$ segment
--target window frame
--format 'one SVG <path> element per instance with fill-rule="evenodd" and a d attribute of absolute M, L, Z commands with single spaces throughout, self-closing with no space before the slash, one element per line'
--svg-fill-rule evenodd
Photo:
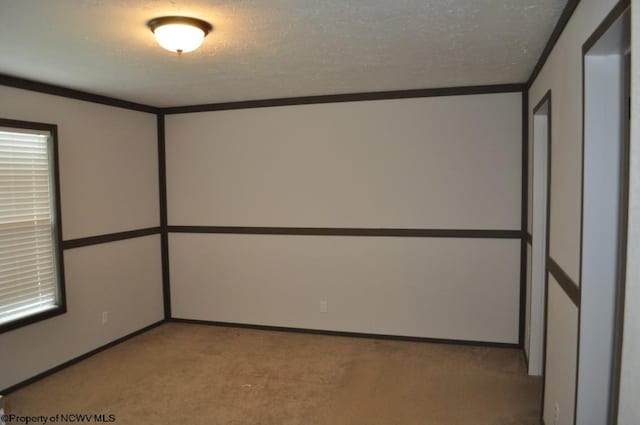
<path fill-rule="evenodd" d="M 0 324 L 0 334 L 57 316 L 67 313 L 66 291 L 65 280 L 62 229 L 60 185 L 58 143 L 57 125 L 53 124 L 25 121 L 0 118 L 0 127 L 11 128 L 18 130 L 28 130 L 45 131 L 50 134 L 48 150 L 50 157 L 49 161 L 52 167 L 50 171 L 50 177 L 53 181 L 51 186 L 53 190 L 52 196 L 54 220 L 53 239 L 53 247 L 55 254 L 55 270 L 57 279 L 58 301 L 56 306 L 45 311 L 33 314 Z"/>

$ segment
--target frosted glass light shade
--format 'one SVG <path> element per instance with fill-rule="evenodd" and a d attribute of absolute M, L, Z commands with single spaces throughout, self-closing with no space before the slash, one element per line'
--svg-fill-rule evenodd
<path fill-rule="evenodd" d="M 167 16 L 153 19 L 147 23 L 149 27 L 154 34 L 159 44 L 164 48 L 170 51 L 180 54 L 192 51 L 196 49 L 202 44 L 205 37 L 213 28 L 211 24 L 205 21 L 195 18 L 176 16 Z"/>
<path fill-rule="evenodd" d="M 205 35 L 203 31 L 199 28 L 184 24 L 168 24 L 157 28 L 154 32 L 157 41 L 162 47 L 170 51 L 181 53 L 191 52 L 199 47 L 204 40 Z"/>

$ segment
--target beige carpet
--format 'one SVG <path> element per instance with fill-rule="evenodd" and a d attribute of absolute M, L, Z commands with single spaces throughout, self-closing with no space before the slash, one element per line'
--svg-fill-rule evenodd
<path fill-rule="evenodd" d="M 7 412 L 22 415 L 47 415 L 78 413 L 115 415 L 115 424 L 277 424 L 332 425 L 336 424 L 389 425 L 403 424 L 538 425 L 541 380 L 526 376 L 522 354 L 519 350 L 339 337 L 170 323 L 163 325 L 11 394 L 7 399 Z"/>

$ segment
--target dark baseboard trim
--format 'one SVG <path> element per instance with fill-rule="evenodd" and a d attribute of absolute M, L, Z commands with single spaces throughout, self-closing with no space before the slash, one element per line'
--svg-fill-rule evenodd
<path fill-rule="evenodd" d="M 509 84 L 434 88 L 389 91 L 369 92 L 340 94 L 309 96 L 228 102 L 160 108 L 160 112 L 164 114 L 173 114 L 244 109 L 285 106 L 331 103 L 382 100 L 416 98 L 450 96 L 522 92 L 525 88 L 525 83 Z"/>
<path fill-rule="evenodd" d="M 152 228 L 147 228 L 114 233 L 82 238 L 67 240 L 63 241 L 62 244 L 63 249 L 72 249 L 82 247 L 129 239 L 158 234 L 162 231 L 160 227 L 150 227 Z"/>
<path fill-rule="evenodd" d="M 526 91 L 531 87 L 550 55 L 558 40 L 562 34 L 575 10 L 579 4 L 581 0 L 568 0 L 568 1 L 551 35 L 544 48 L 542 53 L 531 74 L 526 85 Z"/>
<path fill-rule="evenodd" d="M 576 307 L 580 308 L 580 288 L 568 275 L 551 257 L 547 257 L 547 269 L 559 284 L 560 286 L 575 305 Z"/>
<path fill-rule="evenodd" d="M 381 237 L 416 237 L 435 238 L 439 237 L 452 238 L 483 238 L 506 239 L 519 239 L 523 236 L 521 230 L 487 230 L 465 229 L 413 229 L 391 228 L 348 228 L 284 227 L 250 227 L 228 226 L 176 226 L 170 225 L 167 231 L 171 233 L 193 233 L 226 234 L 271 235 L 331 236 L 358 236 Z"/>
<path fill-rule="evenodd" d="M 170 318 L 169 322 L 193 324 L 201 325 L 250 329 L 268 331 L 298 333 L 356 338 L 377 339 L 402 341 L 462 345 L 516 349 L 520 348 L 519 343 L 505 343 L 463 340 L 435 338 L 404 336 L 339 331 L 275 326 L 261 325 L 238 323 L 200 320 L 177 318 Z"/>
<path fill-rule="evenodd" d="M 0 389 L 0 394 L 7 395 L 29 385 L 49 376 L 59 371 L 82 361 L 109 348 L 113 347 L 127 340 L 144 333 L 166 322 L 165 320 L 161 320 L 150 325 L 126 335 L 106 344 L 70 360 L 21 382 L 1 390 Z"/>
<path fill-rule="evenodd" d="M 143 112 L 152 113 L 154 114 L 158 112 L 158 108 L 151 106 L 115 98 L 86 92 L 31 80 L 12 76 L 4 74 L 0 74 L 0 85 L 53 95 L 79 100 Z"/>

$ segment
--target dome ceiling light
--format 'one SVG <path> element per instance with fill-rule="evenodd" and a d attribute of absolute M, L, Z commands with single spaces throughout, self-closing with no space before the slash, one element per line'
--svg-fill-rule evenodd
<path fill-rule="evenodd" d="M 178 53 L 178 55 L 195 50 L 201 45 L 206 35 L 213 30 L 213 26 L 208 22 L 196 18 L 179 16 L 166 16 L 152 19 L 147 24 L 155 36 L 158 43 L 164 48 L 170 51 Z"/>

